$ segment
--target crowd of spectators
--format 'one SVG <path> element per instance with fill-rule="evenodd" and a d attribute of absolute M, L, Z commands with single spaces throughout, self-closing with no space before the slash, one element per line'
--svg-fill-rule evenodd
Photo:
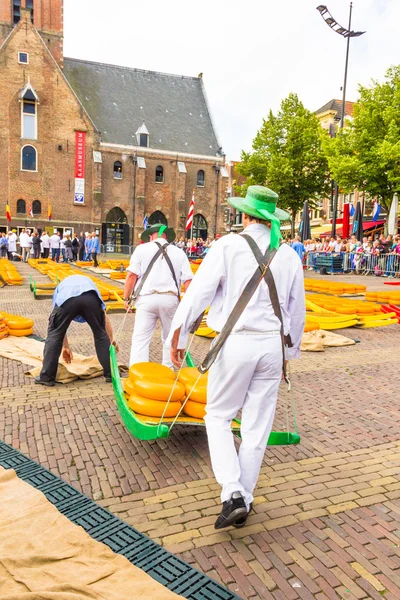
<path fill-rule="evenodd" d="M 343 239 L 339 236 L 322 238 L 313 238 L 302 242 L 300 237 L 296 236 L 293 240 L 289 237 L 284 241 L 293 247 L 309 270 L 314 270 L 317 256 L 322 255 L 343 255 L 343 271 L 354 271 L 358 274 L 373 274 L 400 278 L 400 235 L 381 235 L 374 236 L 364 236 L 362 241 L 358 241 L 354 234 L 348 239 Z"/>

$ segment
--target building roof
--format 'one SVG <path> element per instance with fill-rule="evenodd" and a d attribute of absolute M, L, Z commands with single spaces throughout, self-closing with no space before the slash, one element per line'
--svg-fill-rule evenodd
<path fill-rule="evenodd" d="M 316 111 L 315 111 L 317 115 L 326 112 L 333 111 L 337 113 L 341 113 L 342 101 L 343 100 L 333 99 L 327 103 Z M 354 102 L 346 101 L 345 104 L 345 116 L 352 116 L 353 112 Z"/>
<path fill-rule="evenodd" d="M 149 148 L 211 156 L 222 152 L 218 142 L 209 111 L 201 78 L 173 75 L 69 58 L 64 58 L 64 74 L 100 133 L 103 142 L 126 145 L 138 145 L 136 134 L 144 122 L 149 134 Z"/>

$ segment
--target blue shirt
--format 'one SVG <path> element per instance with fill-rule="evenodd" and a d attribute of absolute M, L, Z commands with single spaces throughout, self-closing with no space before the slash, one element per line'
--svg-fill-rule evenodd
<path fill-rule="evenodd" d="M 91 239 L 91 252 L 96 253 L 100 253 L 100 243 L 98 238 L 96 237 Z"/>
<path fill-rule="evenodd" d="M 96 286 L 90 278 L 80 275 L 72 275 L 63 280 L 56 288 L 53 295 L 53 307 L 59 307 L 70 298 L 77 297 L 86 292 L 93 291 L 97 294 L 101 302 L 104 311 L 106 307 Z M 73 320 L 82 323 L 86 323 L 82 316 L 78 316 Z"/>
<path fill-rule="evenodd" d="M 299 255 L 300 259 L 302 259 L 305 251 L 305 248 L 302 242 L 295 241 L 292 245 L 293 250 Z"/>

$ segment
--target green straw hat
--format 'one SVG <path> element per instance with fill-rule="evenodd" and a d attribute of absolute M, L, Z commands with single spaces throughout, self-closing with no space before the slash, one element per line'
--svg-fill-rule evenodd
<path fill-rule="evenodd" d="M 280 222 L 285 221 L 290 219 L 290 213 L 276 207 L 279 195 L 267 187 L 254 185 L 247 188 L 246 198 L 238 197 L 233 197 L 228 199 L 228 203 L 240 212 L 244 213 L 262 220 L 267 220 L 271 222 L 271 232 L 270 249 L 279 248 L 280 241 L 281 237 L 280 232 Z"/>
<path fill-rule="evenodd" d="M 154 225 L 153 225 L 144 231 L 141 235 L 141 240 L 144 242 L 149 242 L 151 235 L 155 233 L 159 233 L 158 238 L 165 234 L 168 242 L 170 243 L 174 241 L 176 237 L 175 231 L 164 224 L 159 223 Z"/>

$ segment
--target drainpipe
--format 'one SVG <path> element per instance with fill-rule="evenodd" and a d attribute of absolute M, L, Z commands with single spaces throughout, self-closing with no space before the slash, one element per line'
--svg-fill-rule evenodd
<path fill-rule="evenodd" d="M 135 153 L 133 156 L 132 154 L 133 170 L 133 186 L 132 209 L 132 242 L 131 244 L 134 249 L 135 243 L 135 216 L 136 194 L 136 187 L 137 165 L 137 157 Z"/>
<path fill-rule="evenodd" d="M 216 179 L 216 199 L 215 206 L 214 227 L 214 239 L 217 233 L 217 220 L 218 216 L 219 196 L 219 181 L 220 165 L 216 163 L 215 167 Z"/>

